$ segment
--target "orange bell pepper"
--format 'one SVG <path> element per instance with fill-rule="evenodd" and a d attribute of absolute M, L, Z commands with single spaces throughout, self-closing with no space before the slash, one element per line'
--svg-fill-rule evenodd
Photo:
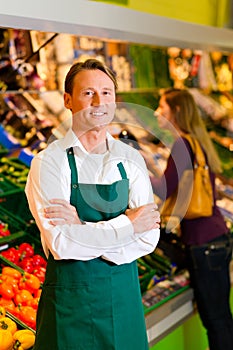
<path fill-rule="evenodd" d="M 20 272 L 16 269 L 9 266 L 4 266 L 2 269 L 2 275 L 6 275 L 14 278 L 15 279 L 19 280 L 22 276 Z"/>
<path fill-rule="evenodd" d="M 19 313 L 18 318 L 22 321 L 27 325 L 33 329 L 37 328 L 36 327 L 36 318 L 37 310 L 30 306 L 20 306 L 19 309 Z"/>
<path fill-rule="evenodd" d="M 41 284 L 39 279 L 35 276 L 33 274 L 25 273 L 21 278 L 19 282 L 19 288 L 22 289 L 26 289 L 30 291 L 32 293 L 36 291 L 40 288 Z"/>

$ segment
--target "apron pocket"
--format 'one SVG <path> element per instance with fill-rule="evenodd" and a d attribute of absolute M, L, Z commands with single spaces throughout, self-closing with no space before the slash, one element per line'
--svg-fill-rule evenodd
<path fill-rule="evenodd" d="M 42 311 L 38 316 L 38 325 L 37 344 L 43 344 L 43 348 L 39 346 L 34 349 L 52 350 L 50 349 L 63 350 L 82 350 L 93 349 L 93 340 L 92 309 L 90 303 L 90 293 L 88 285 L 83 284 L 70 287 L 69 288 L 56 286 L 57 287 L 47 286 L 45 287 L 41 296 L 41 303 L 45 305 L 45 307 L 41 307 Z"/>

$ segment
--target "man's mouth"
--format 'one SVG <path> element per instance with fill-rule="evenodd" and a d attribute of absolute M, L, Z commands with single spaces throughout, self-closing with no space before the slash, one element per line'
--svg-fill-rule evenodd
<path fill-rule="evenodd" d="M 103 112 L 91 112 L 90 114 L 94 116 L 95 117 L 101 117 L 105 115 L 107 113 Z"/>

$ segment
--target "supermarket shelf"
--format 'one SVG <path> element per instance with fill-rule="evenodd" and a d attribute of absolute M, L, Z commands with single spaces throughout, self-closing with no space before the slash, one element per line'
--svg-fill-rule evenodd
<path fill-rule="evenodd" d="M 228 29 L 196 24 L 133 10 L 119 6 L 97 2 L 78 0 L 74 2 L 70 0 L 66 2 L 67 6 L 58 8 L 55 0 L 50 0 L 50 9 L 56 8 L 56 11 L 48 11 L 48 7 L 42 8 L 40 2 L 35 2 L 32 7 L 30 2 L 27 0 L 24 7 L 19 1 L 14 3 L 14 15 L 12 15 L 12 4 L 4 1 L 1 5 L 1 11 L 0 18 L 2 27 L 6 27 L 39 30 L 49 32 L 66 33 L 97 37 L 160 46 L 174 46 L 210 50 L 233 51 L 232 30 Z"/>
<path fill-rule="evenodd" d="M 191 316 L 194 312 L 193 301 L 193 291 L 190 287 L 182 293 L 171 299 L 145 316 L 147 329 L 147 334 L 150 346 L 152 346 L 175 329 Z"/>

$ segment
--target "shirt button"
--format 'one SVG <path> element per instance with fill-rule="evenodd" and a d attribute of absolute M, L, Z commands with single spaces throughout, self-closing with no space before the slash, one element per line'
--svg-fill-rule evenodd
<path fill-rule="evenodd" d="M 79 186 L 77 184 L 73 184 L 72 186 L 73 188 L 77 188 Z"/>

